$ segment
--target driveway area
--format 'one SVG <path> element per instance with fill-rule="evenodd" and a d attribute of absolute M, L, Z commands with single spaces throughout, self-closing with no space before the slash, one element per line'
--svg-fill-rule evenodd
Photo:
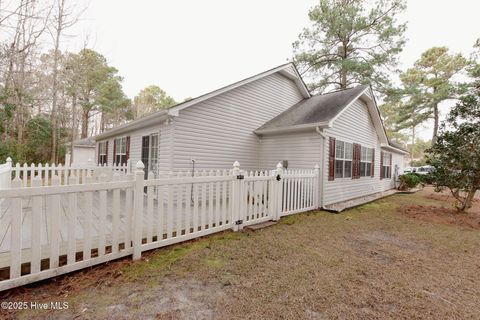
<path fill-rule="evenodd" d="M 462 216 L 450 209 L 452 200 L 446 195 L 435 194 L 432 189 L 427 188 L 415 194 L 398 194 L 337 214 L 320 211 L 294 215 L 283 219 L 276 225 L 256 231 L 227 232 L 146 253 L 139 263 L 125 259 L 0 294 L 0 301 L 68 302 L 68 310 L 25 310 L 18 312 L 0 310 L 5 317 L 34 318 L 96 319 L 100 318 L 121 319 L 375 319 L 383 318 L 462 319 L 479 317 L 480 293 L 480 214 L 478 198 L 471 213 Z"/>

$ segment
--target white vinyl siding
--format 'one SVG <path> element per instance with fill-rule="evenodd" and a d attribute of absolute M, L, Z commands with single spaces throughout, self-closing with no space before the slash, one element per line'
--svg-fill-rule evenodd
<path fill-rule="evenodd" d="M 272 135 L 268 135 L 261 137 L 261 149 L 260 153 L 261 163 L 260 169 L 274 169 L 278 163 L 287 160 L 289 168 L 302 169 L 313 169 L 316 164 L 321 165 L 321 161 L 322 139 L 320 135 L 313 130 L 310 131 L 285 134 Z"/>
<path fill-rule="evenodd" d="M 303 99 L 297 87 L 294 82 L 279 74 L 273 74 L 262 78 L 180 111 L 180 115 L 174 119 L 174 126 L 173 161 L 172 166 L 174 170 L 191 168 L 193 159 L 195 159 L 195 166 L 199 169 L 230 169 L 235 161 L 239 161 L 242 169 L 255 170 L 260 167 L 260 138 L 253 132 L 266 122 L 292 106 Z"/>
<path fill-rule="evenodd" d="M 380 143 L 372 121 L 366 105 L 363 101 L 359 99 L 346 109 L 334 123 L 333 128 L 324 129 L 324 134 L 328 137 L 335 137 L 337 141 L 342 141 L 350 143 L 358 143 L 369 150 L 365 149 L 365 161 L 367 158 L 367 153 L 372 153 L 371 148 L 375 148 L 374 171 L 376 177 L 367 176 L 363 176 L 358 179 L 345 178 L 328 181 L 328 160 L 329 145 L 325 143 L 324 153 L 323 172 L 327 173 L 323 175 L 323 205 L 328 205 L 378 192 L 383 190 L 383 186 L 380 182 L 379 171 Z"/>

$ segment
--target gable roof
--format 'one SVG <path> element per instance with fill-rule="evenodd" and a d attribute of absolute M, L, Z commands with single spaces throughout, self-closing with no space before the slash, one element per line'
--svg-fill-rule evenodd
<path fill-rule="evenodd" d="M 156 112 L 144 117 L 113 128 L 94 137 L 95 140 L 100 140 L 108 137 L 153 124 L 159 121 L 165 120 L 170 116 L 179 116 L 179 111 L 197 104 L 201 102 L 219 95 L 223 93 L 234 89 L 273 74 L 277 72 L 291 80 L 296 84 L 300 92 L 304 98 L 310 98 L 311 96 L 309 91 L 295 66 L 291 61 L 287 63 L 247 78 L 202 95 L 190 100 L 178 104 L 170 108 Z"/>
<path fill-rule="evenodd" d="M 321 95 L 313 96 L 312 97 L 301 101 L 266 123 L 256 130 L 255 132 L 260 134 L 274 131 L 277 129 L 292 127 L 313 125 L 318 126 L 321 124 L 328 124 L 333 120 L 349 105 L 360 96 L 363 92 L 369 88 L 368 86 L 358 86 L 358 87 L 337 91 Z"/>

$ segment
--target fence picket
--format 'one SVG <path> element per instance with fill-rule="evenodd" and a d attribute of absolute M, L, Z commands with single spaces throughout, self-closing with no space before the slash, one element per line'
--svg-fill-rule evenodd
<path fill-rule="evenodd" d="M 167 239 L 173 237 L 173 189 L 172 185 L 168 185 L 168 194 L 167 215 Z M 173 174 L 170 172 L 168 175 L 169 179 L 173 177 Z"/>
<path fill-rule="evenodd" d="M 202 183 L 201 188 L 202 186 L 201 201 L 201 221 L 200 230 L 204 230 L 206 227 L 207 221 L 207 207 L 206 203 L 207 199 L 207 192 L 206 194 L 207 189 L 207 185 L 206 183 Z M 206 176 L 206 171 L 204 170 L 201 175 L 204 176 Z"/>
<path fill-rule="evenodd" d="M 41 256 L 41 244 L 42 210 L 43 207 L 42 202 L 42 196 L 34 196 L 32 202 L 32 213 L 31 246 L 31 272 L 32 274 L 40 272 Z M 41 186 L 42 182 L 40 177 L 36 176 L 32 181 L 32 186 L 37 187 Z"/>
<path fill-rule="evenodd" d="M 176 188 L 177 194 L 176 193 L 177 200 L 176 205 L 177 211 L 175 215 L 176 219 L 175 223 L 176 227 L 176 237 L 180 236 L 182 231 L 182 222 L 183 218 L 182 201 L 183 197 L 182 195 L 183 185 L 179 184 L 178 184 Z M 183 173 L 179 172 L 177 174 L 177 178 L 181 178 Z"/>
<path fill-rule="evenodd" d="M 75 263 L 76 259 L 76 236 L 77 214 L 77 193 L 69 193 L 68 196 L 68 245 L 67 264 L 71 264 Z M 71 176 L 70 179 L 69 184 L 77 184 L 77 176 Z"/>
<path fill-rule="evenodd" d="M 200 221 L 199 212 L 199 204 L 198 206 L 199 198 L 199 192 L 198 187 L 199 189 L 199 184 L 197 183 L 193 183 L 193 218 L 193 231 L 194 233 L 198 231 L 199 231 L 199 219 Z"/>
<path fill-rule="evenodd" d="M 91 257 L 91 253 L 92 245 L 91 241 L 92 235 L 92 230 L 93 202 L 93 192 L 85 192 L 85 215 L 83 232 L 84 236 L 83 260 L 89 260 Z M 87 177 L 87 182 L 90 183 L 89 179 L 92 179 L 92 177 Z"/>
<path fill-rule="evenodd" d="M 101 256 L 105 255 L 106 237 L 106 227 L 107 205 L 107 190 L 99 190 L 99 201 L 98 220 L 99 218 L 98 225 L 98 256 Z"/>
<path fill-rule="evenodd" d="M 191 231 L 191 203 L 192 199 L 191 197 L 192 195 L 190 193 L 192 189 L 191 190 L 190 184 L 186 184 L 184 185 L 185 189 L 185 221 L 184 225 L 185 229 L 185 235 L 189 234 Z M 190 177 L 190 175 L 189 171 L 185 174 Z"/>
<path fill-rule="evenodd" d="M 164 207 L 164 186 L 159 186 L 157 190 L 158 197 L 157 212 L 157 241 L 162 240 L 163 240 L 164 230 L 164 214 L 165 216 Z"/>
<path fill-rule="evenodd" d="M 53 269 L 59 267 L 59 257 L 60 253 L 59 250 L 60 228 L 60 221 L 61 195 L 55 194 L 51 196 L 51 214 L 50 243 L 50 268 Z M 52 179 L 52 186 L 56 186 L 60 185 L 60 177 L 55 175 Z"/>
<path fill-rule="evenodd" d="M 147 243 L 152 242 L 153 240 L 153 197 L 154 187 L 152 186 L 148 186 L 147 189 L 147 209 L 146 224 L 145 226 L 147 230 L 146 235 Z M 153 180 L 154 178 L 154 173 L 150 171 L 147 176 L 148 180 Z"/>
<path fill-rule="evenodd" d="M 111 239 L 112 253 L 117 253 L 119 249 L 119 240 L 120 218 L 120 189 L 117 188 L 113 190 L 113 194 L 112 217 L 112 222 Z M 118 181 L 120 177 L 118 173 L 114 173 L 113 181 Z"/>
<path fill-rule="evenodd" d="M 13 198 L 11 208 L 11 231 L 10 266 L 10 279 L 21 277 L 21 258 L 22 254 L 21 250 L 22 244 L 22 230 L 21 226 L 22 222 L 22 198 Z M 12 182 L 12 187 L 19 187 L 21 184 L 21 180 L 17 179 Z"/>
<path fill-rule="evenodd" d="M 209 199 L 208 202 L 208 218 L 207 225 L 208 223 L 208 228 L 212 228 L 212 227 L 214 220 L 214 183 L 212 182 L 210 182 L 208 186 Z M 214 172 L 212 170 L 209 172 L 209 176 L 214 176 Z"/>

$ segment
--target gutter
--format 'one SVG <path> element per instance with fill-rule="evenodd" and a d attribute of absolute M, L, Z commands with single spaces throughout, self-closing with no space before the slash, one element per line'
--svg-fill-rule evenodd
<path fill-rule="evenodd" d="M 311 129 L 322 128 L 326 128 L 330 127 L 328 122 L 318 122 L 316 123 L 304 124 L 285 127 L 266 129 L 258 129 L 253 132 L 256 134 L 262 135 L 265 134 L 285 133 L 292 132 L 301 131 Z"/>
<path fill-rule="evenodd" d="M 326 136 L 323 132 L 319 126 L 318 125 L 315 129 L 316 132 L 321 136 L 323 141 L 322 140 L 321 160 L 321 167 L 319 171 L 319 182 L 320 184 L 319 189 L 321 193 L 320 197 L 319 199 L 321 203 L 318 203 L 318 207 L 322 209 L 324 202 L 324 172 L 323 168 L 326 166 L 324 166 L 325 150 L 325 146 L 327 137 Z"/>
<path fill-rule="evenodd" d="M 410 152 L 396 148 L 390 145 L 385 144 L 381 144 L 381 148 L 387 149 L 391 151 L 392 151 L 402 154 L 406 155 L 410 154 Z"/>

